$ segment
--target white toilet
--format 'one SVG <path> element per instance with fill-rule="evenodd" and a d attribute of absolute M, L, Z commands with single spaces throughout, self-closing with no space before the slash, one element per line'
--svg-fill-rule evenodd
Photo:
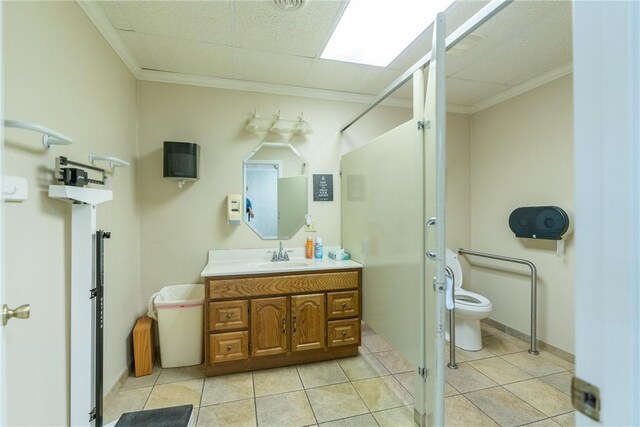
<path fill-rule="evenodd" d="M 482 345 L 480 324 L 480 320 L 488 317 L 492 310 L 492 304 L 487 298 L 481 295 L 462 289 L 463 277 L 461 266 L 458 258 L 458 254 L 447 248 L 446 257 L 446 263 L 449 268 L 453 272 L 455 312 L 455 345 L 467 351 L 478 351 L 482 349 Z"/>

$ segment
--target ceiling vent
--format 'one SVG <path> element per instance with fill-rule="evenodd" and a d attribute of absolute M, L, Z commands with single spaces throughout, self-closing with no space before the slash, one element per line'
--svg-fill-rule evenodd
<path fill-rule="evenodd" d="M 289 11 L 293 11 L 301 9 L 307 4 L 307 0 L 274 0 L 275 5 L 282 10 Z"/>

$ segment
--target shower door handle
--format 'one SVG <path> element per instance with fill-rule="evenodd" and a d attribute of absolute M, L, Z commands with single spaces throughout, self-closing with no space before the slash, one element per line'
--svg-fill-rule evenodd
<path fill-rule="evenodd" d="M 436 217 L 431 217 L 427 222 L 425 226 L 425 247 L 428 243 L 429 229 L 430 226 L 432 226 L 436 225 Z M 436 260 L 436 253 L 434 252 L 430 252 L 429 250 L 426 251 L 426 255 L 429 259 L 433 260 Z"/>

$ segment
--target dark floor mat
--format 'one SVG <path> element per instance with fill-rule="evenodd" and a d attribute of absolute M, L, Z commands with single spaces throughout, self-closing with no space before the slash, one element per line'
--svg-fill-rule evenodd
<path fill-rule="evenodd" d="M 142 411 L 125 413 L 120 418 L 115 427 L 187 427 L 193 410 L 193 405 L 180 406 Z"/>

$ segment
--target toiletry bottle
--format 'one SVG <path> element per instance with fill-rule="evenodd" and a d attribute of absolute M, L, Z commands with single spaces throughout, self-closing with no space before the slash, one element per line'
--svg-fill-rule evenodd
<path fill-rule="evenodd" d="M 308 237 L 306 243 L 306 258 L 308 259 L 312 259 L 314 256 L 314 246 L 313 239 L 310 237 Z"/>
<path fill-rule="evenodd" d="M 315 258 L 318 259 L 322 259 L 323 257 L 323 247 L 322 238 L 318 237 L 316 238 L 315 249 Z"/>

